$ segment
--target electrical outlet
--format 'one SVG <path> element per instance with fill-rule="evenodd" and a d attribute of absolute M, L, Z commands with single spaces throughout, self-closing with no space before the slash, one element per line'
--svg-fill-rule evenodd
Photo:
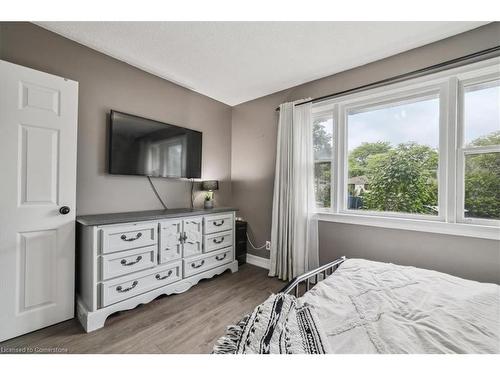
<path fill-rule="evenodd" d="M 271 243 L 270 241 L 266 241 L 266 247 L 265 245 L 266 250 L 271 250 Z"/>

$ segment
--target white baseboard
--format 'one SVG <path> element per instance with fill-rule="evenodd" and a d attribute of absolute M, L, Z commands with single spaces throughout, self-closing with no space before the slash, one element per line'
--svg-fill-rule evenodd
<path fill-rule="evenodd" d="M 256 256 L 251 254 L 247 254 L 246 257 L 247 264 L 248 263 L 262 268 L 269 269 L 270 265 L 270 259 L 268 259 L 261 257 Z"/>

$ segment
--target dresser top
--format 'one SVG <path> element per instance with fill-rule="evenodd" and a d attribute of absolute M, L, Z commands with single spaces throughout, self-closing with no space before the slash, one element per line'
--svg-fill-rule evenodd
<path fill-rule="evenodd" d="M 158 220 L 172 218 L 210 214 L 215 214 L 219 213 L 237 211 L 237 208 L 227 207 L 216 207 L 211 209 L 195 208 L 196 209 L 186 208 L 160 210 L 138 211 L 115 213 L 111 213 L 77 216 L 76 221 L 82 225 L 91 226 L 114 224 L 124 223 L 138 221 L 143 221 Z"/>

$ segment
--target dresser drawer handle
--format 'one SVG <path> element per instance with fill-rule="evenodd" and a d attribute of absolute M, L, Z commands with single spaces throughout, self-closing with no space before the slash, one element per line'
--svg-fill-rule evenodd
<path fill-rule="evenodd" d="M 140 231 L 138 234 L 137 232 L 135 239 L 134 237 L 130 238 L 126 238 L 128 237 L 124 234 L 120 237 L 123 241 L 134 241 L 138 239 L 142 236 L 142 234 Z"/>
<path fill-rule="evenodd" d="M 186 233 L 184 232 L 180 234 L 180 236 L 179 240 L 181 243 L 186 242 L 186 241 L 188 237 Z"/>
<path fill-rule="evenodd" d="M 219 258 L 219 256 L 217 256 L 214 258 L 218 261 L 221 261 L 225 259 L 227 255 L 227 253 L 223 254 L 223 256 Z"/>
<path fill-rule="evenodd" d="M 225 221 L 223 220 L 225 219 L 221 219 L 221 221 L 220 219 L 218 224 L 216 221 L 213 221 L 213 225 L 218 226 L 219 226 L 223 225 Z"/>
<path fill-rule="evenodd" d="M 205 261 L 203 260 L 199 263 L 201 264 L 196 265 L 195 263 L 191 263 L 191 267 L 194 268 L 199 268 L 204 265 Z"/>
<path fill-rule="evenodd" d="M 223 242 L 225 238 L 223 235 L 221 238 L 220 236 L 220 240 L 217 240 L 215 237 L 213 240 L 214 243 L 219 244 Z"/>
<path fill-rule="evenodd" d="M 142 256 L 138 256 L 135 261 L 131 262 L 128 262 L 128 264 L 126 259 L 122 259 L 120 263 L 121 263 L 122 266 L 130 266 L 136 264 L 142 260 Z"/>
<path fill-rule="evenodd" d="M 160 274 L 156 274 L 155 278 L 158 280 L 164 280 L 172 275 L 173 271 L 171 270 L 169 270 L 167 274 L 168 275 L 163 276 L 163 278 Z"/>
<path fill-rule="evenodd" d="M 129 291 L 136 287 L 138 285 L 138 281 L 134 281 L 130 287 L 123 289 L 122 286 L 120 286 L 116 287 L 116 291 L 120 293 L 124 293 Z"/>

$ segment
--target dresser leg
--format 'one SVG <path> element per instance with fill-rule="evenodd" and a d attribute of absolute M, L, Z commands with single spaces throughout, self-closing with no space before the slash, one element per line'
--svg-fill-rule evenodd
<path fill-rule="evenodd" d="M 111 314 L 107 314 L 101 311 L 89 312 L 85 307 L 82 302 L 78 300 L 77 303 L 77 317 L 81 324 L 84 330 L 88 333 L 104 327 L 105 319 Z"/>
<path fill-rule="evenodd" d="M 230 265 L 230 269 L 232 273 L 234 273 L 238 271 L 238 261 L 233 261 Z"/>

